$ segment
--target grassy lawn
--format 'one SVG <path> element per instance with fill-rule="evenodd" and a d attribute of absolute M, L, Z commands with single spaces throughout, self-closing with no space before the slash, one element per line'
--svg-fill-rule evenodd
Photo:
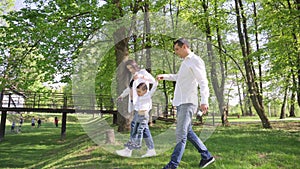
<path fill-rule="evenodd" d="M 52 120 L 54 116 L 44 115 L 45 116 L 37 115 L 43 117 L 44 121 L 41 128 L 31 128 L 30 121 L 25 122 L 21 133 L 11 133 L 9 124 L 7 126 L 5 140 L 0 143 L 0 168 L 37 168 L 52 169 L 56 168 L 93 169 L 160 169 L 169 161 L 173 148 L 152 158 L 124 158 L 104 150 L 104 148 L 96 144 L 87 135 L 76 118 L 70 118 L 67 124 L 67 135 L 64 141 L 60 140 L 60 128 L 55 127 Z M 272 122 L 273 129 L 262 129 L 261 123 L 245 124 L 241 123 L 233 124 L 229 127 L 224 127 L 218 126 L 212 135 L 207 139 L 205 143 L 208 148 L 215 157 L 217 162 L 206 168 L 219 169 L 249 169 L 254 168 L 269 169 L 278 168 L 287 169 L 300 168 L 300 120 L 294 121 L 284 121 Z M 198 168 L 198 164 L 200 159 L 199 155 L 190 143 L 188 143 L 181 163 L 178 169 L 189 169 Z M 166 129 L 170 124 L 162 121 L 158 121 L 151 129 L 152 134 L 156 135 L 160 133 L 162 129 Z M 195 133 L 200 133 L 202 128 L 201 126 L 194 126 Z"/>

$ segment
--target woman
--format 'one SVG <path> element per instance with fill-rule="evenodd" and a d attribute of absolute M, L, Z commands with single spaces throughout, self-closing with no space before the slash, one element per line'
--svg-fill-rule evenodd
<path fill-rule="evenodd" d="M 149 73 L 144 69 L 140 69 L 137 63 L 133 60 L 129 60 L 127 61 L 126 61 L 125 65 L 127 69 L 132 75 L 131 79 L 130 80 L 129 85 L 122 93 L 118 98 L 118 100 L 121 100 L 128 95 L 129 95 L 128 111 L 129 113 L 133 112 L 134 109 L 133 104 L 136 100 L 137 96 L 136 90 L 133 90 L 134 82 L 136 79 L 141 78 L 148 82 L 152 84 L 155 83 L 155 78 Z M 133 151 L 128 148 L 133 142 L 134 138 L 133 138 L 137 131 L 134 131 L 137 119 L 138 118 L 136 113 L 135 113 L 132 120 L 131 125 L 130 138 L 128 142 L 124 144 L 125 148 L 125 149 L 116 151 L 118 155 L 129 157 L 131 156 L 132 152 Z M 155 156 L 156 154 L 155 150 L 154 149 L 154 145 L 152 137 L 149 129 L 145 129 L 143 133 L 143 137 L 145 140 L 146 144 L 148 148 L 147 153 L 142 156 L 142 157 L 146 157 Z"/>

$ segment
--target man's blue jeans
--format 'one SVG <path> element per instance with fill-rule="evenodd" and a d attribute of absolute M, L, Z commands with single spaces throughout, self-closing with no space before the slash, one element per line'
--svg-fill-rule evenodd
<path fill-rule="evenodd" d="M 145 141 L 146 145 L 148 149 L 154 149 L 154 144 L 153 139 L 151 133 L 149 129 L 149 127 L 145 127 L 147 128 L 144 128 L 143 133 L 144 134 L 142 134 Z M 136 123 L 138 119 L 138 114 L 135 110 L 134 112 L 134 116 L 133 119 L 131 123 L 130 140 L 134 140 L 138 137 L 137 134 L 137 128 L 134 126 L 138 125 Z"/>
<path fill-rule="evenodd" d="M 169 165 L 172 165 L 175 169 L 178 166 L 182 158 L 185 149 L 186 143 L 187 140 L 191 142 L 201 155 L 202 159 L 206 160 L 212 157 L 206 147 L 196 134 L 194 132 L 192 129 L 192 119 L 193 113 L 197 111 L 197 106 L 189 103 L 185 104 L 182 104 L 178 106 L 177 107 L 177 114 L 176 135 L 176 143 L 177 143 L 172 154 L 171 159 Z"/>

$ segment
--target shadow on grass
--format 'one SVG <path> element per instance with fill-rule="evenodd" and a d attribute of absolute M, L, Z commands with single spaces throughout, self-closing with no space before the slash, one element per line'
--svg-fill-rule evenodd
<path fill-rule="evenodd" d="M 53 128 L 51 124 L 46 125 L 39 129 L 31 129 L 30 126 L 24 127 L 24 133 L 7 135 L 6 140 L 0 143 L 0 168 L 34 168 L 53 169 L 58 168 L 81 169 L 79 168 L 88 169 L 102 168 L 109 169 L 154 169 L 161 168 L 169 161 L 173 148 L 156 157 L 150 158 L 124 158 L 108 152 L 101 147 L 97 145 L 84 133 L 79 124 L 68 124 L 67 133 L 67 137 L 65 141 L 60 141 L 60 129 Z M 287 124 L 280 125 L 281 128 L 275 128 L 271 130 L 262 129 L 260 124 L 248 124 L 246 125 L 233 125 L 230 127 L 218 127 L 213 134 L 205 143 L 210 151 L 216 158 L 216 162 L 207 168 L 226 169 L 255 168 L 300 168 L 299 160 L 300 152 L 300 148 L 299 132 L 294 128 L 291 130 L 284 130 L 284 125 L 291 126 Z M 198 168 L 200 157 L 199 153 L 193 148 L 192 144 L 188 143 L 180 165 L 178 169 L 185 169 Z M 158 135 L 168 124 L 160 122 L 151 127 L 151 132 Z M 195 133 L 201 133 L 201 127 L 194 126 Z M 299 126 L 299 122 L 292 125 Z"/>

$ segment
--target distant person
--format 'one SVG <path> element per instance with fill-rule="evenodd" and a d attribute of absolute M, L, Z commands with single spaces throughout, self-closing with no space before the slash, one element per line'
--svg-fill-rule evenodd
<path fill-rule="evenodd" d="M 15 122 L 13 120 L 11 128 L 11 132 L 14 132 L 15 130 L 14 131 L 15 127 Z"/>
<path fill-rule="evenodd" d="M 22 115 L 21 116 L 19 122 L 19 128 L 18 126 L 17 132 L 21 132 L 21 128 L 24 121 Z"/>
<path fill-rule="evenodd" d="M 38 122 L 38 129 L 40 127 L 42 122 L 40 118 L 39 118 L 37 122 Z"/>
<path fill-rule="evenodd" d="M 19 126 L 21 127 L 24 121 L 22 116 L 21 115 L 19 122 Z"/>
<path fill-rule="evenodd" d="M 32 128 L 35 127 L 35 120 L 34 116 L 31 120 L 31 124 Z"/>
<path fill-rule="evenodd" d="M 59 118 L 55 117 L 54 122 L 56 127 L 58 127 L 58 119 Z"/>

